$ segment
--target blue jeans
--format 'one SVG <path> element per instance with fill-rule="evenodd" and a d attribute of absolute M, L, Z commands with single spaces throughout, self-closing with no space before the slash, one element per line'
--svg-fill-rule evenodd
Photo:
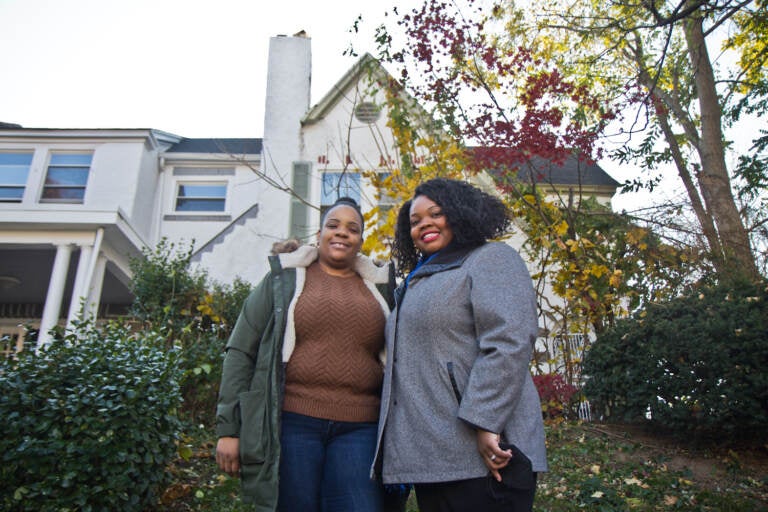
<path fill-rule="evenodd" d="M 283 512 L 382 512 L 383 502 L 383 488 L 380 483 L 369 478 L 370 469 L 374 455 L 377 433 L 377 423 L 340 422 L 315 418 L 283 411 L 281 430 L 281 455 L 279 473 L 279 488 L 278 511 Z"/>

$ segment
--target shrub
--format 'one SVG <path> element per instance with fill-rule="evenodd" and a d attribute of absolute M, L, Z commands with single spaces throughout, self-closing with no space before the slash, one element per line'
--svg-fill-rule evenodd
<path fill-rule="evenodd" d="M 172 336 L 177 335 L 189 324 L 195 313 L 196 306 L 201 303 L 206 293 L 207 275 L 203 272 L 194 272 L 189 269 L 192 253 L 192 245 L 185 251 L 177 250 L 175 245 L 163 238 L 154 249 L 144 248 L 142 258 L 131 259 L 130 265 L 133 275 L 131 290 L 135 297 L 131 310 L 131 314 L 146 325 Z"/>
<path fill-rule="evenodd" d="M 534 383 L 538 391 L 541 403 L 542 411 L 545 421 L 549 423 L 561 421 L 567 416 L 570 411 L 573 397 L 577 391 L 576 387 L 566 382 L 563 375 L 554 373 L 556 374 L 544 374 L 532 376 Z"/>
<path fill-rule="evenodd" d="M 166 481 L 165 468 L 176 454 L 176 439 L 181 426 L 176 414 L 180 401 L 175 352 L 167 352 L 158 338 L 142 338 L 132 335 L 126 326 L 115 323 L 99 329 L 85 323 L 39 352 L 27 351 L 20 353 L 18 359 L 4 361 L 0 366 L 0 411 L 4 434 L 0 439 L 2 462 L 0 466 L 0 509 L 10 511 L 113 511 L 139 511 L 156 502 L 156 493 Z"/>
<path fill-rule="evenodd" d="M 588 379 L 584 390 L 595 409 L 608 419 L 632 422 L 651 422 L 681 436 L 705 437 L 716 436 L 724 441 L 745 438 L 759 439 L 765 436 L 764 426 L 768 423 L 768 318 L 768 285 L 738 283 L 728 286 L 702 287 L 687 295 L 665 303 L 651 305 L 635 317 L 618 323 L 616 327 L 599 336 L 586 355 L 583 369 Z"/>
<path fill-rule="evenodd" d="M 228 285 L 210 283 L 205 272 L 192 270 L 190 265 L 192 249 L 180 250 L 163 238 L 154 249 L 144 249 L 142 258 L 131 260 L 131 268 L 133 272 L 132 291 L 136 296 L 130 312 L 147 328 L 156 331 L 164 338 L 167 347 L 177 349 L 179 353 L 178 363 L 181 371 L 180 384 L 184 403 L 182 411 L 185 420 L 196 423 L 213 424 L 221 370 L 224 344 L 237 318 L 241 307 L 251 288 L 249 284 L 239 279 Z"/>

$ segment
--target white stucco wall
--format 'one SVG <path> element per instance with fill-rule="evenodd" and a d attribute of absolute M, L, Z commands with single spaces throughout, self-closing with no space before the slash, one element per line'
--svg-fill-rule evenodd
<path fill-rule="evenodd" d="M 258 282 L 267 270 L 267 258 L 274 242 L 285 239 L 288 231 L 288 216 L 290 197 L 286 192 L 280 191 L 257 177 L 249 170 L 238 169 L 237 176 L 230 188 L 228 199 L 238 211 L 233 217 L 233 221 L 256 204 L 258 210 L 230 229 L 227 222 L 204 241 L 216 235 L 223 229 L 228 229 L 211 249 L 201 253 L 194 264 L 206 270 L 210 278 L 223 283 L 230 283 L 237 277 L 252 283 Z M 197 224 L 199 233 L 201 223 L 188 223 L 187 229 L 194 229 Z M 192 236 L 191 230 L 185 236 Z"/>
<path fill-rule="evenodd" d="M 159 182 L 160 178 L 158 151 L 147 147 L 141 157 L 135 176 L 136 183 L 133 189 L 133 198 L 131 208 L 126 211 L 132 225 L 147 243 L 154 243 L 157 239 L 157 219 L 160 214 Z"/>

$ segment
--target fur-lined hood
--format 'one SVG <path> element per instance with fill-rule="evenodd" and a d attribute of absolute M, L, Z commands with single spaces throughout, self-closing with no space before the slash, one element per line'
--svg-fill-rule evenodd
<path fill-rule="evenodd" d="M 358 253 L 355 263 L 355 271 L 365 280 L 370 281 L 376 284 L 387 283 L 389 279 L 389 270 L 388 266 L 378 266 L 368 257 Z M 318 250 L 315 246 L 304 245 L 292 252 L 278 254 L 278 257 L 283 268 L 306 268 L 318 258 Z"/>

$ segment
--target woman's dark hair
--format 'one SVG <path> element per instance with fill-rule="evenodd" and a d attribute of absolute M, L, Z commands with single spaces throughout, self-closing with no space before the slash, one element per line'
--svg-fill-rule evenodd
<path fill-rule="evenodd" d="M 473 247 L 482 245 L 488 240 L 498 237 L 505 233 L 510 223 L 509 211 L 501 200 L 463 181 L 440 178 L 423 182 L 415 190 L 413 197 L 426 196 L 440 206 L 453 233 L 452 247 Z M 398 274 L 404 275 L 411 271 L 417 263 L 420 255 L 413 243 L 410 232 L 410 208 L 413 200 L 409 200 L 400 208 L 395 229 L 395 237 L 392 248 L 392 256 L 397 261 Z"/>
<path fill-rule="evenodd" d="M 353 208 L 358 214 L 360 218 L 361 226 L 361 232 L 364 231 L 364 218 L 360 207 L 356 201 L 350 197 L 344 196 L 337 199 L 333 204 L 328 207 L 322 215 L 321 219 L 320 230 L 325 222 L 328 213 L 333 209 L 338 206 L 348 206 Z"/>

